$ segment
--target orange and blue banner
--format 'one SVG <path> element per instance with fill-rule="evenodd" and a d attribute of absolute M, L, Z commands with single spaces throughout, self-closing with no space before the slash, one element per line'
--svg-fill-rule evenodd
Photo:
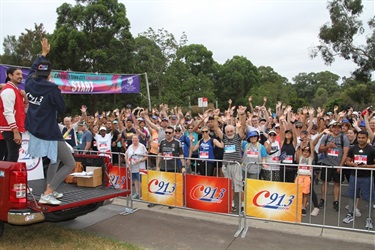
<path fill-rule="evenodd" d="M 142 173 L 142 199 L 151 203 L 154 203 L 171 206 L 183 206 L 183 177 L 181 173 L 176 173 L 153 171 L 149 170 L 146 175 Z"/>
<path fill-rule="evenodd" d="M 232 184 L 231 179 L 226 178 L 205 176 L 193 175 L 186 175 L 185 180 L 186 207 L 187 207 L 199 210 L 209 211 L 223 213 L 231 213 L 232 188 Z"/>
<path fill-rule="evenodd" d="M 267 181 L 260 180 L 246 179 L 246 215 L 255 217 L 282 221 L 297 222 L 301 222 L 302 198 L 302 191 L 301 186 L 294 183 L 287 183 Z"/>

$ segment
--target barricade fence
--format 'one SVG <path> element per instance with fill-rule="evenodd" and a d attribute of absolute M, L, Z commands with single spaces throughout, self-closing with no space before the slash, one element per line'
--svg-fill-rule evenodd
<path fill-rule="evenodd" d="M 111 162 L 116 154 L 118 162 L 113 162 L 108 172 L 111 185 L 116 188 L 131 189 L 132 193 L 127 198 L 127 212 L 133 212 L 133 200 L 148 203 L 150 207 L 157 205 L 164 205 L 171 208 L 175 207 L 238 217 L 239 230 L 235 233 L 236 238 L 241 233 L 244 238 L 247 231 L 247 218 L 272 221 L 279 221 L 314 226 L 374 233 L 373 229 L 368 226 L 368 218 L 373 218 L 374 207 L 374 169 L 319 165 L 303 166 L 298 164 L 282 163 L 267 163 L 266 169 L 261 162 L 249 162 L 245 165 L 238 162 L 220 160 L 188 158 L 181 161 L 180 157 L 150 155 L 131 155 L 129 167 L 124 163 L 125 153 L 111 153 Z M 144 169 L 137 167 L 137 158 L 148 157 Z M 333 171 L 337 172 L 338 183 L 331 181 Z M 353 213 L 353 218 L 349 220 L 344 220 L 349 212 L 349 208 Z M 365 178 L 362 171 L 368 171 Z M 157 160 L 159 168 L 155 168 Z M 186 168 L 182 174 L 182 166 Z M 337 200 L 336 206 L 332 205 Z"/>

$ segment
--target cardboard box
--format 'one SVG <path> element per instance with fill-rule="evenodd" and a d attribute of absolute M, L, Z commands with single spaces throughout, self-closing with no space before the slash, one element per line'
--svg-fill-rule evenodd
<path fill-rule="evenodd" d="M 102 185 L 102 168 L 100 167 L 93 167 L 87 166 L 86 168 L 86 172 L 93 172 L 93 175 L 88 177 L 87 176 L 83 177 L 77 177 L 77 184 L 78 186 L 91 187 L 96 187 Z"/>

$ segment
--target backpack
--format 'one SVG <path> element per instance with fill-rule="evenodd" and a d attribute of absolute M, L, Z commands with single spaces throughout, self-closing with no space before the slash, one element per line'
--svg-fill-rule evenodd
<path fill-rule="evenodd" d="M 317 165 L 320 162 L 326 157 L 326 153 L 321 153 L 317 154 L 314 149 L 315 154 L 314 156 L 313 165 Z M 344 137 L 343 133 L 340 133 L 340 142 L 342 149 L 344 146 Z M 326 138 L 325 143 L 324 141 L 324 146 L 326 146 L 329 138 L 332 136 L 330 135 L 329 134 Z"/>

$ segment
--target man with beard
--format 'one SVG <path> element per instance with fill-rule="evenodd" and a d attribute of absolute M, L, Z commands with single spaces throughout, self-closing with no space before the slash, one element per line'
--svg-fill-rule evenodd
<path fill-rule="evenodd" d="M 239 194 L 242 190 L 243 181 L 242 174 L 242 170 L 240 165 L 234 162 L 241 163 L 242 159 L 241 150 L 241 145 L 242 141 L 245 137 L 246 121 L 246 107 L 240 105 L 237 110 L 237 114 L 239 117 L 240 126 L 238 129 L 237 127 L 238 133 L 236 133 L 236 128 L 232 125 L 227 125 L 225 128 L 225 134 L 217 127 L 216 131 L 215 131 L 219 138 L 223 140 L 224 144 L 223 165 L 222 169 L 223 173 L 226 178 L 231 178 L 232 180 L 234 192 L 234 204 L 233 211 L 236 212 L 237 210 L 237 205 L 239 204 L 240 198 Z"/>

